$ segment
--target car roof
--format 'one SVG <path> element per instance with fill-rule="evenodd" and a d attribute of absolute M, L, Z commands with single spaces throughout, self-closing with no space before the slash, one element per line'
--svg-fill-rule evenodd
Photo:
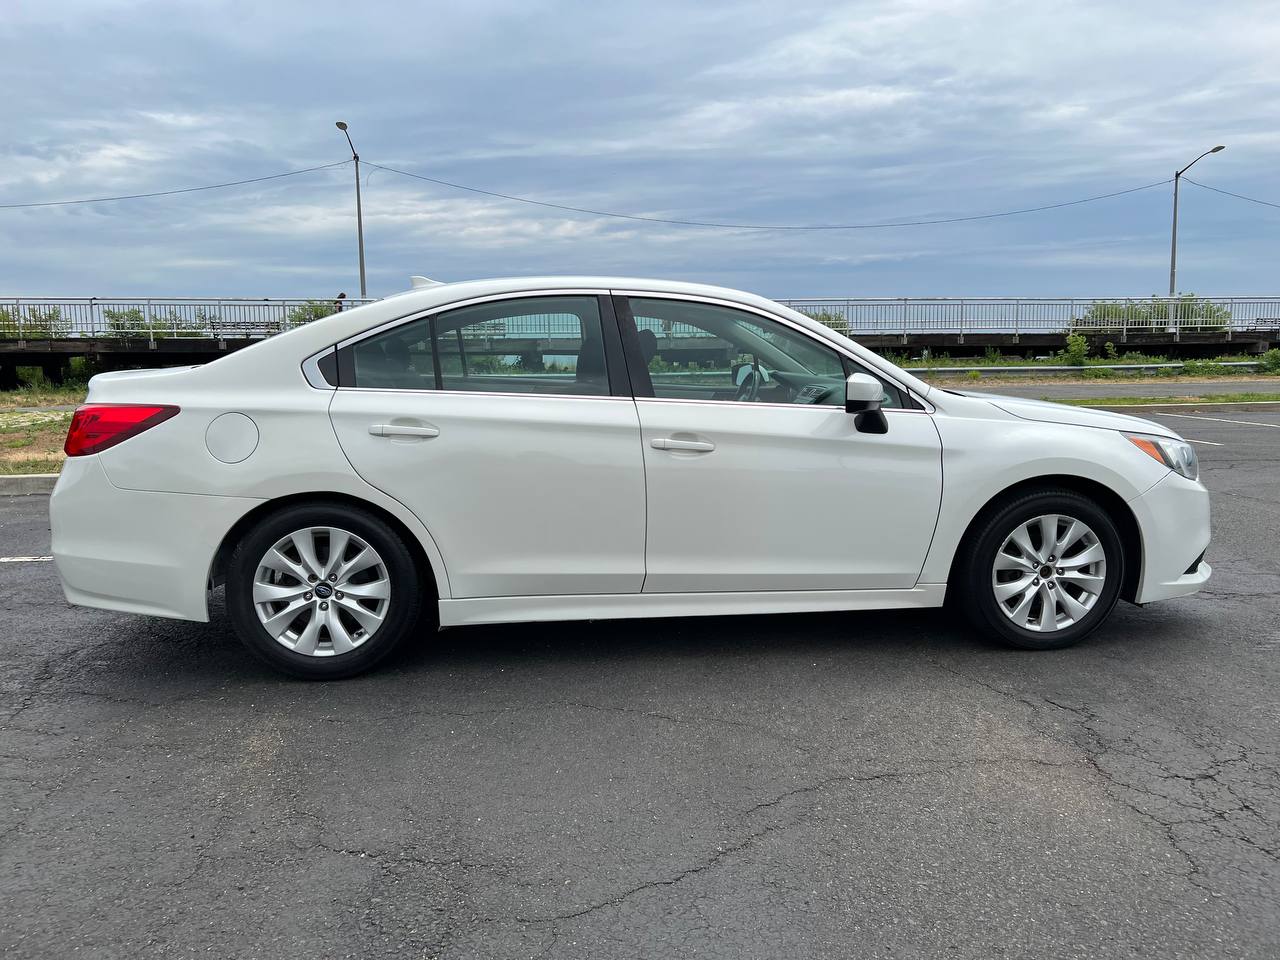
<path fill-rule="evenodd" d="M 642 292 L 662 292 L 713 297 L 744 302 L 773 303 L 764 298 L 744 291 L 714 285 L 650 278 L 610 276 L 587 276 L 566 275 L 560 276 L 509 277 L 433 283 L 429 286 L 417 286 L 384 298 L 396 300 L 399 307 L 409 303 L 426 308 L 459 300 L 505 293 L 557 289 L 624 290 Z"/>

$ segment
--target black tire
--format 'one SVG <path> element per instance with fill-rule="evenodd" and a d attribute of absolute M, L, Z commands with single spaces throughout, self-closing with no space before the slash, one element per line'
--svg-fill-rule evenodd
<path fill-rule="evenodd" d="M 1098 628 L 1108 617 L 1116 604 L 1125 575 L 1126 558 L 1121 537 L 1113 519 L 1097 502 L 1077 492 L 1058 487 L 1023 492 L 994 507 L 978 522 L 963 546 L 957 567 L 958 603 L 976 629 L 1011 646 L 1034 650 L 1058 649 L 1074 645 Z M 1104 584 L 1085 615 L 1061 628 L 1044 632 L 1020 627 L 1005 612 L 995 594 L 992 581 L 998 551 L 1013 531 L 1038 517 L 1050 514 L 1081 520 L 1090 527 L 1103 551 L 1106 563 Z M 1035 601 L 1037 610 L 1044 609 L 1042 601 Z"/>
<path fill-rule="evenodd" d="M 274 668 L 293 677 L 316 680 L 342 679 L 367 671 L 391 653 L 417 627 L 423 614 L 424 600 L 431 604 L 429 580 L 398 533 L 374 513 L 345 504 L 320 502 L 287 507 L 267 517 L 243 537 L 230 556 L 226 580 L 226 606 L 236 633 L 252 653 Z M 391 589 L 383 621 L 357 646 L 348 652 L 314 657 L 296 652 L 275 639 L 264 627 L 254 606 L 254 582 L 262 559 L 276 543 L 293 532 L 315 527 L 333 527 L 349 532 L 375 550 L 382 560 Z"/>

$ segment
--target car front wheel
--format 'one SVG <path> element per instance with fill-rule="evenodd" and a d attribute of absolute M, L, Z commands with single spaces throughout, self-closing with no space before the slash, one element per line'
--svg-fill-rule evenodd
<path fill-rule="evenodd" d="M 238 634 L 250 650 L 275 668 L 294 676 L 310 679 L 337 679 L 364 672 L 390 653 L 414 628 L 420 614 L 423 590 L 413 556 L 395 531 L 375 515 L 341 503 L 291 506 L 268 518 L 241 541 L 230 558 L 227 580 L 227 609 Z"/>
<path fill-rule="evenodd" d="M 1107 512 L 1093 500 L 1070 490 L 1047 490 L 1018 495 L 992 512 L 969 541 L 961 585 L 963 606 L 975 627 L 1017 647 L 1029 649 L 1055 649 L 1075 644 L 1102 624 L 1115 606 L 1125 574 L 1125 557 L 1120 534 Z"/>

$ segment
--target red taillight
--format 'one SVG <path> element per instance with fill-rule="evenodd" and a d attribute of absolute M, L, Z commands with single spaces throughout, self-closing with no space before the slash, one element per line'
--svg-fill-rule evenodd
<path fill-rule="evenodd" d="M 87 404 L 76 408 L 64 447 L 65 453 L 71 457 L 98 453 L 134 436 L 178 414 L 180 407 L 168 405 L 99 404 Z"/>

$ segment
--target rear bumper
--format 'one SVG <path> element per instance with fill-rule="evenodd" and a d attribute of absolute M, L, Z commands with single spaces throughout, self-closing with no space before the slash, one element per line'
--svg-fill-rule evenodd
<path fill-rule="evenodd" d="M 1143 495 L 1129 502 L 1138 522 L 1142 539 L 1144 561 L 1134 602 L 1146 603 L 1195 593 L 1210 577 L 1213 569 L 1202 559 L 1211 539 L 1209 493 L 1201 484 L 1171 472 Z"/>
<path fill-rule="evenodd" d="M 67 601 L 73 604 L 133 613 L 207 622 L 207 584 L 212 561 L 225 534 L 240 517 L 261 501 L 254 499 L 126 490 L 112 486 L 96 455 L 67 459 L 50 500 L 52 552 Z"/>

